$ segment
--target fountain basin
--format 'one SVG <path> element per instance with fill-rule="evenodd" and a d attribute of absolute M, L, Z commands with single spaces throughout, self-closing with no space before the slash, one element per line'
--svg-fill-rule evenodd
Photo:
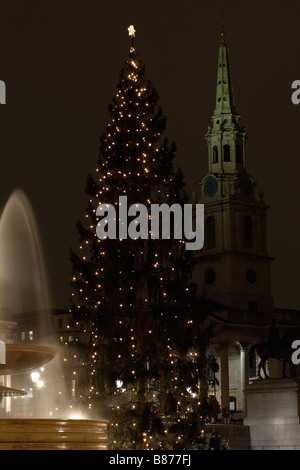
<path fill-rule="evenodd" d="M 107 421 L 101 420 L 77 419 L 69 419 L 65 420 L 59 419 L 46 419 L 38 418 L 32 419 L 28 418 L 22 419 L 17 419 L 13 418 L 9 419 L 0 419 L 0 450 L 107 450 L 107 438 L 106 433 L 107 425 Z"/>
<path fill-rule="evenodd" d="M 13 388 L 4 386 L 0 384 L 0 404 L 3 397 L 16 396 L 23 396 L 27 395 L 27 393 L 26 391 Z"/>
<path fill-rule="evenodd" d="M 55 349 L 48 347 L 32 345 L 6 344 L 6 364 L 0 364 L 0 375 L 11 375 L 28 371 L 38 368 L 43 366 L 49 362 L 53 359 L 56 353 Z"/>

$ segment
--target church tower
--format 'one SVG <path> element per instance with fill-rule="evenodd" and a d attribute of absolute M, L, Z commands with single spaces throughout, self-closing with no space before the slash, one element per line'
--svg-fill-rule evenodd
<path fill-rule="evenodd" d="M 267 253 L 266 214 L 267 207 L 263 199 L 263 192 L 258 190 L 256 180 L 246 171 L 246 141 L 247 135 L 244 128 L 240 125 L 240 117 L 236 109 L 230 71 L 228 51 L 225 41 L 224 31 L 222 31 L 218 57 L 216 104 L 206 136 L 208 151 L 208 173 L 199 184 L 197 195 L 197 203 L 203 203 L 205 215 L 205 237 L 203 249 L 197 254 L 197 264 L 194 274 L 195 281 L 199 286 L 199 294 L 205 294 L 207 298 L 215 301 L 230 309 L 256 312 L 269 312 L 273 310 L 273 302 L 271 292 L 271 259 Z"/>

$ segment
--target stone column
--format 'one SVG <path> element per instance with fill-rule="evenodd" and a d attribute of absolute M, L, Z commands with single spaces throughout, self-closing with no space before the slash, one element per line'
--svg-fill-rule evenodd
<path fill-rule="evenodd" d="M 247 415 L 247 400 L 246 389 L 248 384 L 249 374 L 249 363 L 248 352 L 249 348 L 248 345 L 239 343 L 240 349 L 240 360 L 241 382 L 241 407 L 244 412 L 244 417 L 248 416 Z"/>
<path fill-rule="evenodd" d="M 10 397 L 6 397 L 5 399 L 5 403 L 6 413 L 10 414 L 11 412 L 11 408 L 12 398 Z M 8 375 L 4 376 L 4 385 L 8 387 L 11 387 L 11 375 Z"/>
<path fill-rule="evenodd" d="M 221 370 L 221 405 L 222 409 L 226 409 L 229 410 L 229 376 L 228 353 L 228 344 L 226 343 L 222 343 L 221 346 L 221 351 L 220 356 L 221 362 L 220 366 Z"/>

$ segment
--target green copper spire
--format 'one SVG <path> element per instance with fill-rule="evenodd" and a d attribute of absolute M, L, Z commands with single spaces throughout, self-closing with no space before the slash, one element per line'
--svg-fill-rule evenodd
<path fill-rule="evenodd" d="M 231 81 L 228 54 L 227 48 L 225 44 L 226 43 L 222 43 L 219 48 L 218 65 L 217 82 L 216 105 L 215 109 L 214 114 L 226 114 L 230 113 L 235 112 L 234 104 L 234 100 L 233 89 Z"/>
<path fill-rule="evenodd" d="M 216 100 L 216 104 L 214 112 L 214 116 L 220 116 L 226 114 L 236 114 L 236 110 L 234 100 L 234 96 L 232 83 L 231 79 L 229 59 L 227 47 L 225 43 L 225 33 L 222 29 L 221 36 L 221 44 L 219 48 L 218 60 L 217 83 Z"/>
<path fill-rule="evenodd" d="M 221 33 L 221 43 L 219 47 L 218 58 L 216 101 L 215 108 L 212 117 L 212 126 L 209 126 L 206 138 L 208 145 L 208 154 L 209 172 L 216 174 L 236 174 L 245 170 L 245 143 L 247 135 L 244 128 L 239 125 L 240 117 L 237 112 L 234 99 L 233 87 L 231 77 L 228 51 L 225 39 L 224 23 L 223 21 Z"/>

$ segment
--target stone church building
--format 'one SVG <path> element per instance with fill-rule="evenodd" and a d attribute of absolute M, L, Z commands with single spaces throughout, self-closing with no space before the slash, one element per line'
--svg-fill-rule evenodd
<path fill-rule="evenodd" d="M 250 369 L 249 364 L 249 350 L 252 345 L 267 342 L 270 325 L 275 322 L 280 337 L 287 328 L 300 326 L 300 311 L 274 309 L 271 288 L 271 258 L 268 253 L 266 224 L 267 210 L 263 191 L 258 188 L 255 178 L 248 173 L 246 165 L 246 130 L 240 123 L 240 117 L 235 104 L 227 46 L 222 32 L 218 56 L 216 100 L 210 126 L 205 136 L 208 149 L 208 172 L 198 184 L 194 202 L 204 204 L 205 216 L 205 240 L 203 248 L 197 254 L 197 265 L 194 272 L 194 279 L 198 286 L 198 291 L 210 304 L 210 319 L 215 323 L 215 333 L 209 353 L 216 358 L 219 368 L 216 377 L 219 383 L 212 391 L 221 403 L 221 408 L 229 410 L 232 421 L 242 419 L 247 415 L 247 403 L 245 389 L 251 379 L 257 379 L 257 358 Z M 282 364 L 277 359 L 268 361 L 269 377 L 280 377 L 282 373 Z"/>

